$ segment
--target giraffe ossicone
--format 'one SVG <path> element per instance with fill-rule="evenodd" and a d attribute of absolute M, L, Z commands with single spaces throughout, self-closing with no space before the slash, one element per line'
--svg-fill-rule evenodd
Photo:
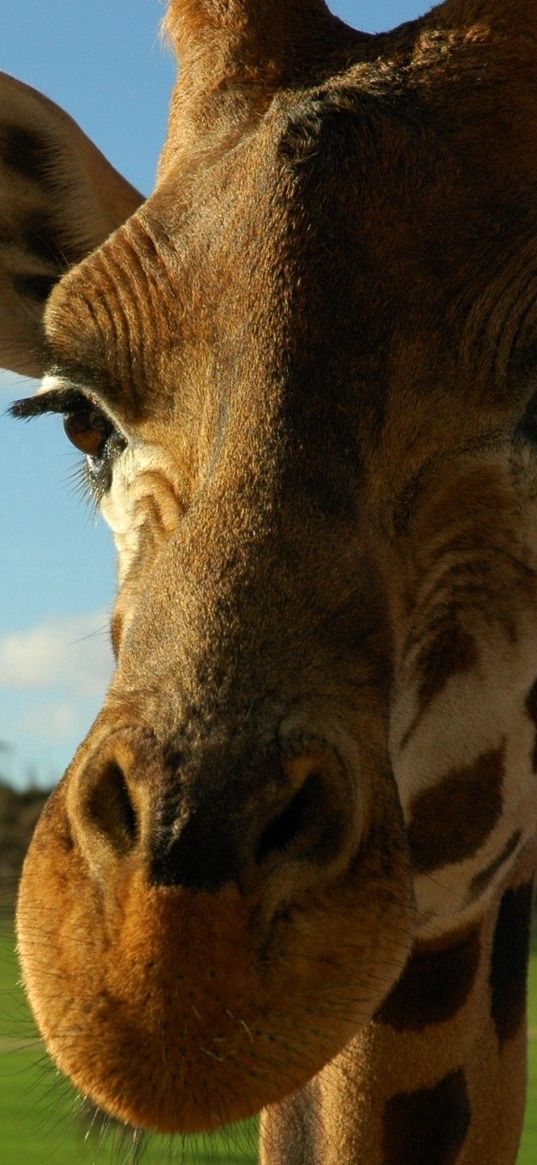
<path fill-rule="evenodd" d="M 213 1128 L 261 1112 L 262 1165 L 515 1165 L 524 1109 L 526 1062 L 525 994 L 537 827 L 537 228 L 535 126 L 537 114 L 537 3 L 448 0 L 419 20 L 373 38 L 346 27 L 318 0 L 171 0 L 166 24 L 181 61 L 155 192 L 146 201 L 119 176 L 68 116 L 27 85 L 0 77 L 0 354 L 7 367 L 43 378 L 39 394 L 14 406 L 16 416 L 64 415 L 67 435 L 87 455 L 87 482 L 117 540 L 119 575 L 112 630 L 117 666 L 101 712 L 43 813 L 26 859 L 18 905 L 19 946 L 26 989 L 43 1037 L 56 1063 L 95 1104 L 136 1128 L 187 1132 Z"/>

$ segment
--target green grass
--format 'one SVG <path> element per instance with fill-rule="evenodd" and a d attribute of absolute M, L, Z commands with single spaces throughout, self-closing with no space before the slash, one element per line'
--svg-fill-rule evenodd
<path fill-rule="evenodd" d="M 104 1139 L 97 1134 L 85 1141 L 83 1123 L 75 1094 L 66 1081 L 55 1072 L 37 1040 L 31 1047 L 29 1041 L 35 1040 L 35 1030 L 18 983 L 18 972 L 11 934 L 5 932 L 0 938 L 0 1106 L 0 1156 L 5 1165 L 137 1165 L 136 1149 L 131 1142 L 121 1142 L 119 1132 Z M 246 1127 L 199 1140 L 159 1138 L 152 1139 L 143 1158 L 144 1165 L 254 1165 L 257 1159 L 255 1122 Z M 529 1066 L 530 1073 L 527 1115 L 523 1139 L 517 1165 L 534 1165 L 537 1160 L 537 1037 L 530 1040 Z M 533 951 L 530 971 L 529 1012 L 530 1029 L 537 1033 L 537 943 Z M 27 1040 L 28 1046 L 20 1047 Z"/>
<path fill-rule="evenodd" d="M 7 1165 L 137 1165 L 137 1151 L 130 1138 L 122 1138 L 120 1129 L 104 1135 L 96 1130 L 87 1138 L 87 1120 L 83 1119 L 79 1100 L 70 1085 L 53 1067 L 36 1037 L 35 1029 L 18 982 L 19 975 L 12 934 L 0 932 L 0 1160 Z M 196 1138 L 149 1137 L 143 1156 L 143 1165 L 254 1165 L 257 1161 L 257 1138 L 256 1121 L 245 1126 L 233 1128 L 222 1134 Z"/>
<path fill-rule="evenodd" d="M 528 1067 L 528 1092 L 525 1125 L 517 1165 L 534 1165 L 537 1160 L 537 928 L 534 929 L 528 991 L 528 1021 L 530 1032 Z"/>

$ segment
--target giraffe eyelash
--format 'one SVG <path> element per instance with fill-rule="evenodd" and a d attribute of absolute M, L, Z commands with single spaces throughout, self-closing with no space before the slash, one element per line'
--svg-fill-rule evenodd
<path fill-rule="evenodd" d="M 83 504 L 88 506 L 92 520 L 97 518 L 103 492 L 96 488 L 95 480 L 88 466 L 87 457 L 78 460 L 68 475 L 67 479 L 70 492 Z"/>
<path fill-rule="evenodd" d="M 68 440 L 86 456 L 75 474 L 78 492 L 87 497 L 90 502 L 97 506 L 111 485 L 114 462 L 129 443 L 113 419 L 107 415 L 101 404 L 85 393 L 71 387 L 59 387 L 15 402 L 7 412 L 16 419 L 31 420 L 46 413 L 58 414 L 64 416 L 64 426 Z M 92 415 L 106 423 L 92 430 Z M 76 426 L 76 416 L 82 417 L 82 423 Z M 88 434 L 97 440 L 88 440 Z M 84 417 L 88 423 L 84 424 Z"/>
<path fill-rule="evenodd" d="M 95 403 L 78 389 L 68 387 L 64 389 L 57 388 L 15 401 L 8 410 L 8 414 L 15 419 L 28 420 L 47 414 L 66 414 Z"/>

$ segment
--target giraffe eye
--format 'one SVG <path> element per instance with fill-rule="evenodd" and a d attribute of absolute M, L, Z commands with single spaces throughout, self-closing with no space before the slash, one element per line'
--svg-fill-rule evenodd
<path fill-rule="evenodd" d="M 110 421 L 98 410 L 89 403 L 74 409 L 64 416 L 64 430 L 71 443 L 80 451 L 90 457 L 98 459 L 103 456 L 107 442 L 115 430 Z"/>

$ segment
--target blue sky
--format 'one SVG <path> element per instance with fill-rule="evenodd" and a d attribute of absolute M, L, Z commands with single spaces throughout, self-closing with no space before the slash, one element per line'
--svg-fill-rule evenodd
<path fill-rule="evenodd" d="M 105 527 L 78 497 L 72 477 L 79 459 L 66 441 L 58 418 L 47 418 L 26 427 L 1 417 L 0 422 L 0 543 L 5 553 L 0 579 L 0 743 L 0 772 L 19 785 L 32 781 L 47 785 L 58 778 L 100 706 L 111 668 L 107 623 L 114 590 L 113 549 Z M 157 158 L 164 138 L 169 97 L 175 71 L 174 60 L 159 40 L 158 27 L 166 5 L 152 0 L 1 0 L 0 31 L 0 68 L 31 84 L 65 107 L 114 164 L 136 186 L 147 194 L 152 188 Z M 429 5 L 408 0 L 339 0 L 329 6 L 345 20 L 368 31 L 379 31 L 421 14 Z M 34 391 L 34 384 L 0 371 L 0 411 L 14 398 Z"/>

